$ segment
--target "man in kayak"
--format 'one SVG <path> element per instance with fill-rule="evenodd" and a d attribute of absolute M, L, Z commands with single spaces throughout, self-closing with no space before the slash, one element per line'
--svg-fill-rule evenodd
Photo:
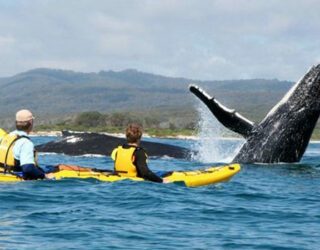
<path fill-rule="evenodd" d="M 122 176 L 135 177 L 139 177 L 150 181 L 157 182 L 164 182 L 164 180 L 158 176 L 149 169 L 147 165 L 147 155 L 144 149 L 139 146 L 142 135 L 142 127 L 137 124 L 129 124 L 126 130 L 127 143 L 114 149 L 111 155 L 112 159 L 115 161 L 114 168 L 116 172 Z"/>
<path fill-rule="evenodd" d="M 42 179 L 47 178 L 53 178 L 50 174 L 46 175 L 42 169 L 37 165 L 36 153 L 34 149 L 34 145 L 28 136 L 33 129 L 34 118 L 32 114 L 29 110 L 24 109 L 16 112 L 16 130 L 5 136 L 3 138 L 0 145 L 0 165 L 3 167 L 5 171 L 14 172 L 22 172 L 22 177 L 26 180 Z"/>

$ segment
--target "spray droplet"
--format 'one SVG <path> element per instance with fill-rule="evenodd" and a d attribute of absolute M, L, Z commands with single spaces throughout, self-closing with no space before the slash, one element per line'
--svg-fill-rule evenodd
<path fill-rule="evenodd" d="M 234 140 L 229 140 L 222 137 L 225 133 L 225 129 L 220 123 L 204 105 L 200 103 L 197 107 L 197 110 L 199 114 L 198 133 L 198 140 L 196 140 L 194 146 L 197 153 L 192 156 L 193 160 L 199 161 L 205 163 L 230 162 L 238 151 L 239 149 L 239 144 L 241 147 L 241 143 Z"/>

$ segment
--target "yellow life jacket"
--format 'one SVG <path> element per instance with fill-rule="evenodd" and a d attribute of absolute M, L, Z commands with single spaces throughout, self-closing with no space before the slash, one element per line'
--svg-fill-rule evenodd
<path fill-rule="evenodd" d="M 5 135 L 7 135 L 7 132 L 4 130 L 0 128 L 0 144 L 2 139 Z"/>
<path fill-rule="evenodd" d="M 16 164 L 13 153 L 13 146 L 14 144 L 20 137 L 16 135 L 12 134 L 8 134 L 4 136 L 3 137 L 0 144 L 0 164 L 5 168 L 10 167 L 14 167 Z"/>
<path fill-rule="evenodd" d="M 136 149 L 136 147 L 123 148 L 122 146 L 118 146 L 118 147 L 114 149 L 111 155 L 112 159 L 115 161 L 114 168 L 117 173 L 122 176 L 133 177 L 137 177 L 137 171 L 136 167 L 133 163 L 135 159 L 134 158 L 134 153 Z"/>
<path fill-rule="evenodd" d="M 17 163 L 16 159 L 14 158 L 13 147 L 16 141 L 21 138 L 28 138 L 24 136 L 19 136 L 15 134 L 7 134 L 3 136 L 1 141 L 0 142 L 0 166 L 9 171 L 15 167 L 16 167 Z M 35 161 L 35 165 L 37 165 L 37 155 L 35 151 L 34 153 Z"/>

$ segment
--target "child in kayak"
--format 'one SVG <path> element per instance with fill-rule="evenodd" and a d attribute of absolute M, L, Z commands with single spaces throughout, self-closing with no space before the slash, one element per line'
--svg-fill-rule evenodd
<path fill-rule="evenodd" d="M 140 177 L 147 180 L 155 182 L 164 182 L 164 180 L 151 171 L 148 167 L 147 162 L 147 155 L 144 149 L 140 146 L 140 142 L 142 135 L 143 131 L 141 126 L 137 124 L 129 124 L 126 130 L 127 143 L 114 149 L 111 156 L 114 161 L 114 168 L 117 173 L 122 176 L 135 177 Z"/>

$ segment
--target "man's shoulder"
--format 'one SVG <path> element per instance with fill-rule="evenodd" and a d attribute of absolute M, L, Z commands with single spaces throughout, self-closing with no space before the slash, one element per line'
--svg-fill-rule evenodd
<path fill-rule="evenodd" d="M 33 143 L 30 139 L 29 137 L 22 135 L 23 136 L 18 135 L 20 138 L 17 140 L 15 145 L 22 147 L 28 147 L 33 149 L 34 148 L 34 144 Z"/>
<path fill-rule="evenodd" d="M 28 144 L 33 145 L 33 143 L 30 139 L 29 137 L 25 137 L 23 136 L 19 138 L 19 141 L 23 142 L 24 144 Z"/>
<path fill-rule="evenodd" d="M 15 131 L 10 132 L 10 135 L 15 135 L 21 137 L 23 137 L 29 139 L 29 137 L 27 133 L 23 131 L 17 130 L 13 130 Z"/>

